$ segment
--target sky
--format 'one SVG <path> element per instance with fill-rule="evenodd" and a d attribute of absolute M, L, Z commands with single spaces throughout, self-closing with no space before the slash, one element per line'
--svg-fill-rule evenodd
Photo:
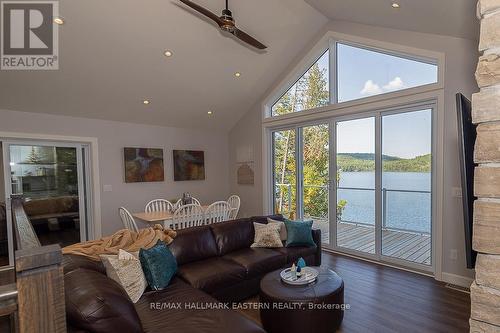
<path fill-rule="evenodd" d="M 392 156 L 403 158 L 411 158 L 431 153 L 432 125 L 431 126 L 432 110 L 424 110 L 412 112 L 382 116 L 382 154 Z M 374 117 L 360 119 L 341 122 L 339 122 L 337 129 L 337 153 L 375 153 L 375 126 Z"/>
<path fill-rule="evenodd" d="M 437 78 L 437 66 L 425 63 L 363 49 L 339 43 L 337 51 L 339 98 L 339 102 L 347 101 L 436 82 Z M 432 130 L 430 109 L 422 111 L 391 116 L 384 116 L 383 121 L 383 154 L 405 158 L 410 158 L 431 153 L 431 136 Z M 337 145 L 338 152 L 353 152 L 374 153 L 374 118 L 370 118 L 362 120 L 348 121 L 340 124 L 337 130 L 339 134 Z M 318 61 L 319 67 L 328 73 L 328 51 Z"/>

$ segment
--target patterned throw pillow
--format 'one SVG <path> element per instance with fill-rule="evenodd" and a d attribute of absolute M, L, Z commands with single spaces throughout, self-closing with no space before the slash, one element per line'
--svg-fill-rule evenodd
<path fill-rule="evenodd" d="M 283 244 L 281 240 L 279 231 L 280 229 L 280 225 L 275 223 L 266 224 L 254 223 L 254 227 L 255 231 L 254 243 L 250 247 L 257 248 L 276 248 L 283 247 Z"/>
<path fill-rule="evenodd" d="M 312 226 L 313 222 L 312 220 L 306 221 L 294 221 L 285 219 L 284 223 L 286 227 L 287 231 L 287 236 L 286 247 L 305 246 L 311 247 L 312 246 L 316 246 L 313 239 L 312 234 Z"/>
<path fill-rule="evenodd" d="M 275 223 L 280 225 L 280 238 L 282 241 L 286 241 L 287 237 L 287 232 L 286 227 L 283 221 L 276 220 L 269 218 L 267 218 L 268 223 Z"/>
<path fill-rule="evenodd" d="M 166 287 L 177 271 L 177 263 L 176 259 L 166 244 L 160 240 L 158 240 L 157 244 L 151 248 L 147 249 L 140 249 L 139 254 L 139 258 L 143 268 L 146 279 L 150 287 L 154 290 L 160 290 Z"/>
<path fill-rule="evenodd" d="M 105 267 L 107 276 L 117 282 L 123 287 L 134 304 L 139 300 L 147 286 L 147 283 L 139 260 L 137 256 L 139 253 L 132 254 L 120 249 L 118 255 L 101 255 L 100 257 Z"/>

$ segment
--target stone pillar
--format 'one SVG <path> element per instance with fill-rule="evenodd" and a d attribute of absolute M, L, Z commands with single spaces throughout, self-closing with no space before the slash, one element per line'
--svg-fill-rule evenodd
<path fill-rule="evenodd" d="M 500 0 L 479 0 L 478 7 L 478 16 L 481 21 L 481 28 L 479 50 L 482 54 L 479 59 L 476 74 L 476 79 L 481 91 L 473 95 L 472 101 L 473 107 L 473 120 L 477 127 L 477 137 L 474 157 L 476 164 L 474 191 L 478 198 L 474 205 L 474 223 L 473 248 L 478 254 L 475 270 L 476 274 L 475 280 L 471 286 L 471 309 L 470 332 L 479 333 L 500 332 Z"/>

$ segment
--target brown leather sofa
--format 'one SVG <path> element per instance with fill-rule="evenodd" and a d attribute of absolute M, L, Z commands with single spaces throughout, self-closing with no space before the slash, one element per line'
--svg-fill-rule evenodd
<path fill-rule="evenodd" d="M 266 273 L 289 265 L 300 257 L 304 258 L 308 265 L 321 265 L 321 234 L 319 230 L 313 230 L 313 238 L 317 247 L 305 247 L 270 249 L 250 248 L 254 238 L 253 222 L 267 223 L 267 217 L 252 217 L 205 226 L 181 230 L 169 247 L 177 259 L 178 265 L 177 275 L 166 289 L 159 291 L 146 291 L 137 304 L 132 303 L 121 286 L 106 276 L 102 264 L 80 256 L 70 255 L 64 256 L 64 270 L 66 309 L 69 330 L 75 332 L 202 332 L 231 332 L 250 333 L 265 332 L 257 324 L 231 309 L 209 309 L 202 304 L 229 304 L 243 300 L 258 293 L 260 280 Z M 273 219 L 282 219 L 281 215 L 275 215 Z M 181 304 L 180 308 L 172 308 L 177 303 Z M 189 304 L 197 306 L 188 308 Z"/>

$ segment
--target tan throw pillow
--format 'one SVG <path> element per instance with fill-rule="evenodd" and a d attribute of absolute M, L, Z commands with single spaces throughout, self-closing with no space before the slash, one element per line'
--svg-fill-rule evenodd
<path fill-rule="evenodd" d="M 280 238 L 282 241 L 286 241 L 287 239 L 287 230 L 285 225 L 283 221 L 276 220 L 269 218 L 267 218 L 268 223 L 273 223 L 278 224 L 281 226 L 280 229 L 279 234 L 280 232 Z"/>
<path fill-rule="evenodd" d="M 143 272 L 141 264 L 138 258 L 138 253 L 135 255 L 120 249 L 118 255 L 101 255 L 100 257 L 105 267 L 107 276 L 120 284 L 125 290 L 133 303 L 136 303 L 140 298 L 144 292 L 147 286 L 147 282 Z"/>
<path fill-rule="evenodd" d="M 276 248 L 283 247 L 283 244 L 281 240 L 279 231 L 280 229 L 280 225 L 275 223 L 269 224 L 262 224 L 253 222 L 255 231 L 254 243 L 250 247 L 257 248 Z"/>

